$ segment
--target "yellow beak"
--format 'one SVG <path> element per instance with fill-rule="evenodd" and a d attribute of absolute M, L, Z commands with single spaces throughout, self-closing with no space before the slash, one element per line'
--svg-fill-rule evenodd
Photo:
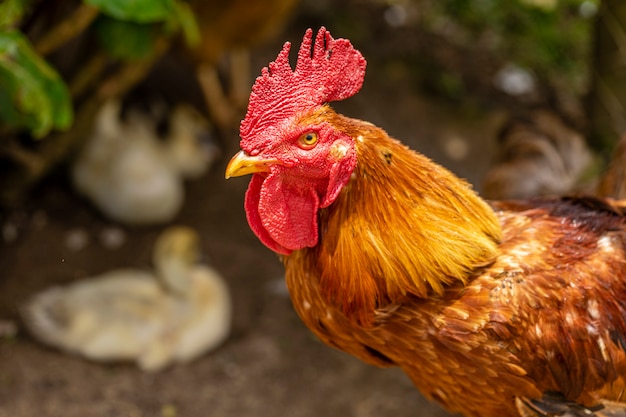
<path fill-rule="evenodd" d="M 273 159 L 265 159 L 248 155 L 243 150 L 235 154 L 228 164 L 225 173 L 225 178 L 228 179 L 234 177 L 263 172 L 269 172 L 271 165 L 280 163 L 280 161 Z"/>

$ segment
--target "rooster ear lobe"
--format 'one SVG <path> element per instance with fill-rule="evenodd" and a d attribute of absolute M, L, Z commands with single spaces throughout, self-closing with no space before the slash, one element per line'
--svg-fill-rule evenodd
<path fill-rule="evenodd" d="M 328 206 L 333 203 L 343 188 L 348 182 L 356 165 L 356 152 L 354 144 L 351 140 L 342 140 L 335 141 L 331 147 L 330 154 L 334 161 L 331 166 L 326 194 L 321 198 L 320 207 L 323 208 Z"/>

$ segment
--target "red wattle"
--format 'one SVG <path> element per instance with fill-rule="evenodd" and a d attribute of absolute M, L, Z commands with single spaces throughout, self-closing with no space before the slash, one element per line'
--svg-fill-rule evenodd
<path fill-rule="evenodd" d="M 308 187 L 296 187 L 283 181 L 278 173 L 272 173 L 266 177 L 254 174 L 246 193 L 245 208 L 250 227 L 260 240 L 270 249 L 281 254 L 288 255 L 294 250 L 315 246 L 318 238 L 317 213 L 319 206 L 319 199 L 315 190 Z"/>

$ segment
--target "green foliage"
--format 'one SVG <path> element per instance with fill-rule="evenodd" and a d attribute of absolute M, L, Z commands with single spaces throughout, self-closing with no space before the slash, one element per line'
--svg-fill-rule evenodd
<path fill-rule="evenodd" d="M 167 33 L 174 33 L 181 30 L 187 42 L 192 45 L 199 41 L 199 28 L 194 15 L 188 4 L 178 0 L 84 0 L 85 3 L 99 8 L 103 14 L 111 18 L 105 25 L 113 25 L 117 27 L 104 29 L 104 31 L 118 35 L 124 33 L 129 41 L 137 46 L 145 42 L 155 32 L 145 24 L 163 23 L 163 30 Z M 118 51 L 116 46 L 109 49 L 115 54 L 122 52 L 122 56 L 131 51 Z M 104 42 L 105 46 L 113 47 L 112 42 Z M 111 23 L 116 22 L 127 22 L 127 25 Z M 138 50 L 142 56 L 145 50 Z"/>
<path fill-rule="evenodd" d="M 48 3 L 29 0 L 0 0 L 0 131 L 27 129 L 36 138 L 42 138 L 54 129 L 64 130 L 69 128 L 73 120 L 72 102 L 65 82 L 53 68 L 34 50 L 29 41 L 19 30 L 20 21 L 31 6 L 46 8 Z M 199 29 L 195 16 L 188 4 L 181 0 L 83 0 L 85 4 L 93 6 L 100 10 L 100 15 L 88 30 L 93 30 L 102 49 L 115 59 L 129 60 L 146 58 L 153 53 L 157 39 L 181 33 L 189 45 L 199 42 Z"/>
<path fill-rule="evenodd" d="M 193 46 L 197 45 L 200 41 L 200 30 L 193 11 L 188 3 L 179 1 L 174 3 L 174 12 L 173 19 L 171 19 L 172 30 L 177 30 L 179 26 L 180 28 L 188 45 Z"/>
<path fill-rule="evenodd" d="M 159 33 L 154 24 L 144 24 L 120 20 L 106 16 L 101 16 L 95 23 L 95 29 L 98 40 L 103 48 L 113 57 L 126 60 L 133 59 L 140 59 L 149 56 L 153 51 L 154 42 Z"/>
<path fill-rule="evenodd" d="M 84 0 L 85 3 L 99 8 L 102 13 L 120 20 L 130 21 L 140 23 L 153 23 L 167 20 L 174 11 L 174 0 Z"/>
<path fill-rule="evenodd" d="M 470 44 L 481 41 L 490 45 L 497 54 L 523 67 L 529 68 L 544 78 L 554 79 L 565 78 L 573 87 L 580 83 L 581 74 L 586 72 L 590 47 L 591 20 L 581 12 L 585 6 L 599 6 L 599 0 L 513 0 L 505 2 L 497 0 L 440 0 L 432 3 L 435 16 L 445 16 L 458 30 L 465 43 Z"/>
<path fill-rule="evenodd" d="M 161 33 L 170 35 L 181 30 L 188 44 L 196 44 L 199 40 L 199 29 L 193 13 L 187 4 L 176 0 L 85 0 L 85 2 L 94 6 L 100 7 L 103 14 L 96 22 L 95 28 L 98 39 L 102 47 L 115 58 L 124 59 L 140 59 L 150 55 L 153 51 L 154 42 Z"/>
<path fill-rule="evenodd" d="M 0 29 L 7 29 L 13 27 L 18 24 L 21 18 L 25 12 L 28 6 L 28 0 L 5 0 L 0 3 Z"/>
<path fill-rule="evenodd" d="M 71 101 L 66 85 L 54 69 L 34 51 L 26 38 L 20 33 L 16 31 L 0 31 L 0 120 L 9 127 L 27 127 L 36 138 L 44 137 L 51 129 L 66 129 L 70 126 L 73 116 Z"/>

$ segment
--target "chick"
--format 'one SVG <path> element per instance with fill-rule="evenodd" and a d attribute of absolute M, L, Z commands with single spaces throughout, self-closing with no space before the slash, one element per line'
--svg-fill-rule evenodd
<path fill-rule="evenodd" d="M 193 107 L 184 103 L 176 106 L 169 118 L 169 132 L 164 147 L 172 165 L 173 170 L 179 173 L 184 179 L 197 179 L 206 173 L 220 154 L 220 150 L 210 134 L 211 130 L 209 123 L 204 116 Z"/>
<path fill-rule="evenodd" d="M 187 363 L 221 344 L 230 333 L 232 309 L 228 287 L 216 271 L 200 263 L 199 237 L 194 230 L 184 227 L 171 227 L 161 234 L 154 246 L 153 261 L 156 273 L 130 269 L 117 270 L 63 287 L 54 287 L 37 294 L 20 308 L 24 323 L 35 338 L 46 344 L 95 361 L 135 361 L 144 371 L 156 371 L 174 363 Z"/>
<path fill-rule="evenodd" d="M 138 112 L 129 112 L 126 122 L 120 119 L 120 103 L 115 99 L 104 104 L 97 118 L 94 131 L 73 164 L 71 174 L 75 188 L 89 199 L 107 216 L 116 221 L 134 225 L 154 224 L 167 222 L 175 216 L 182 205 L 184 197 L 183 177 L 196 178 L 205 172 L 217 156 L 217 146 L 207 145 L 205 139 L 209 134 L 208 122 L 190 106 L 179 105 L 172 112 L 169 120 L 170 128 L 167 136 L 162 141 L 157 135 L 156 122 L 150 115 Z"/>

